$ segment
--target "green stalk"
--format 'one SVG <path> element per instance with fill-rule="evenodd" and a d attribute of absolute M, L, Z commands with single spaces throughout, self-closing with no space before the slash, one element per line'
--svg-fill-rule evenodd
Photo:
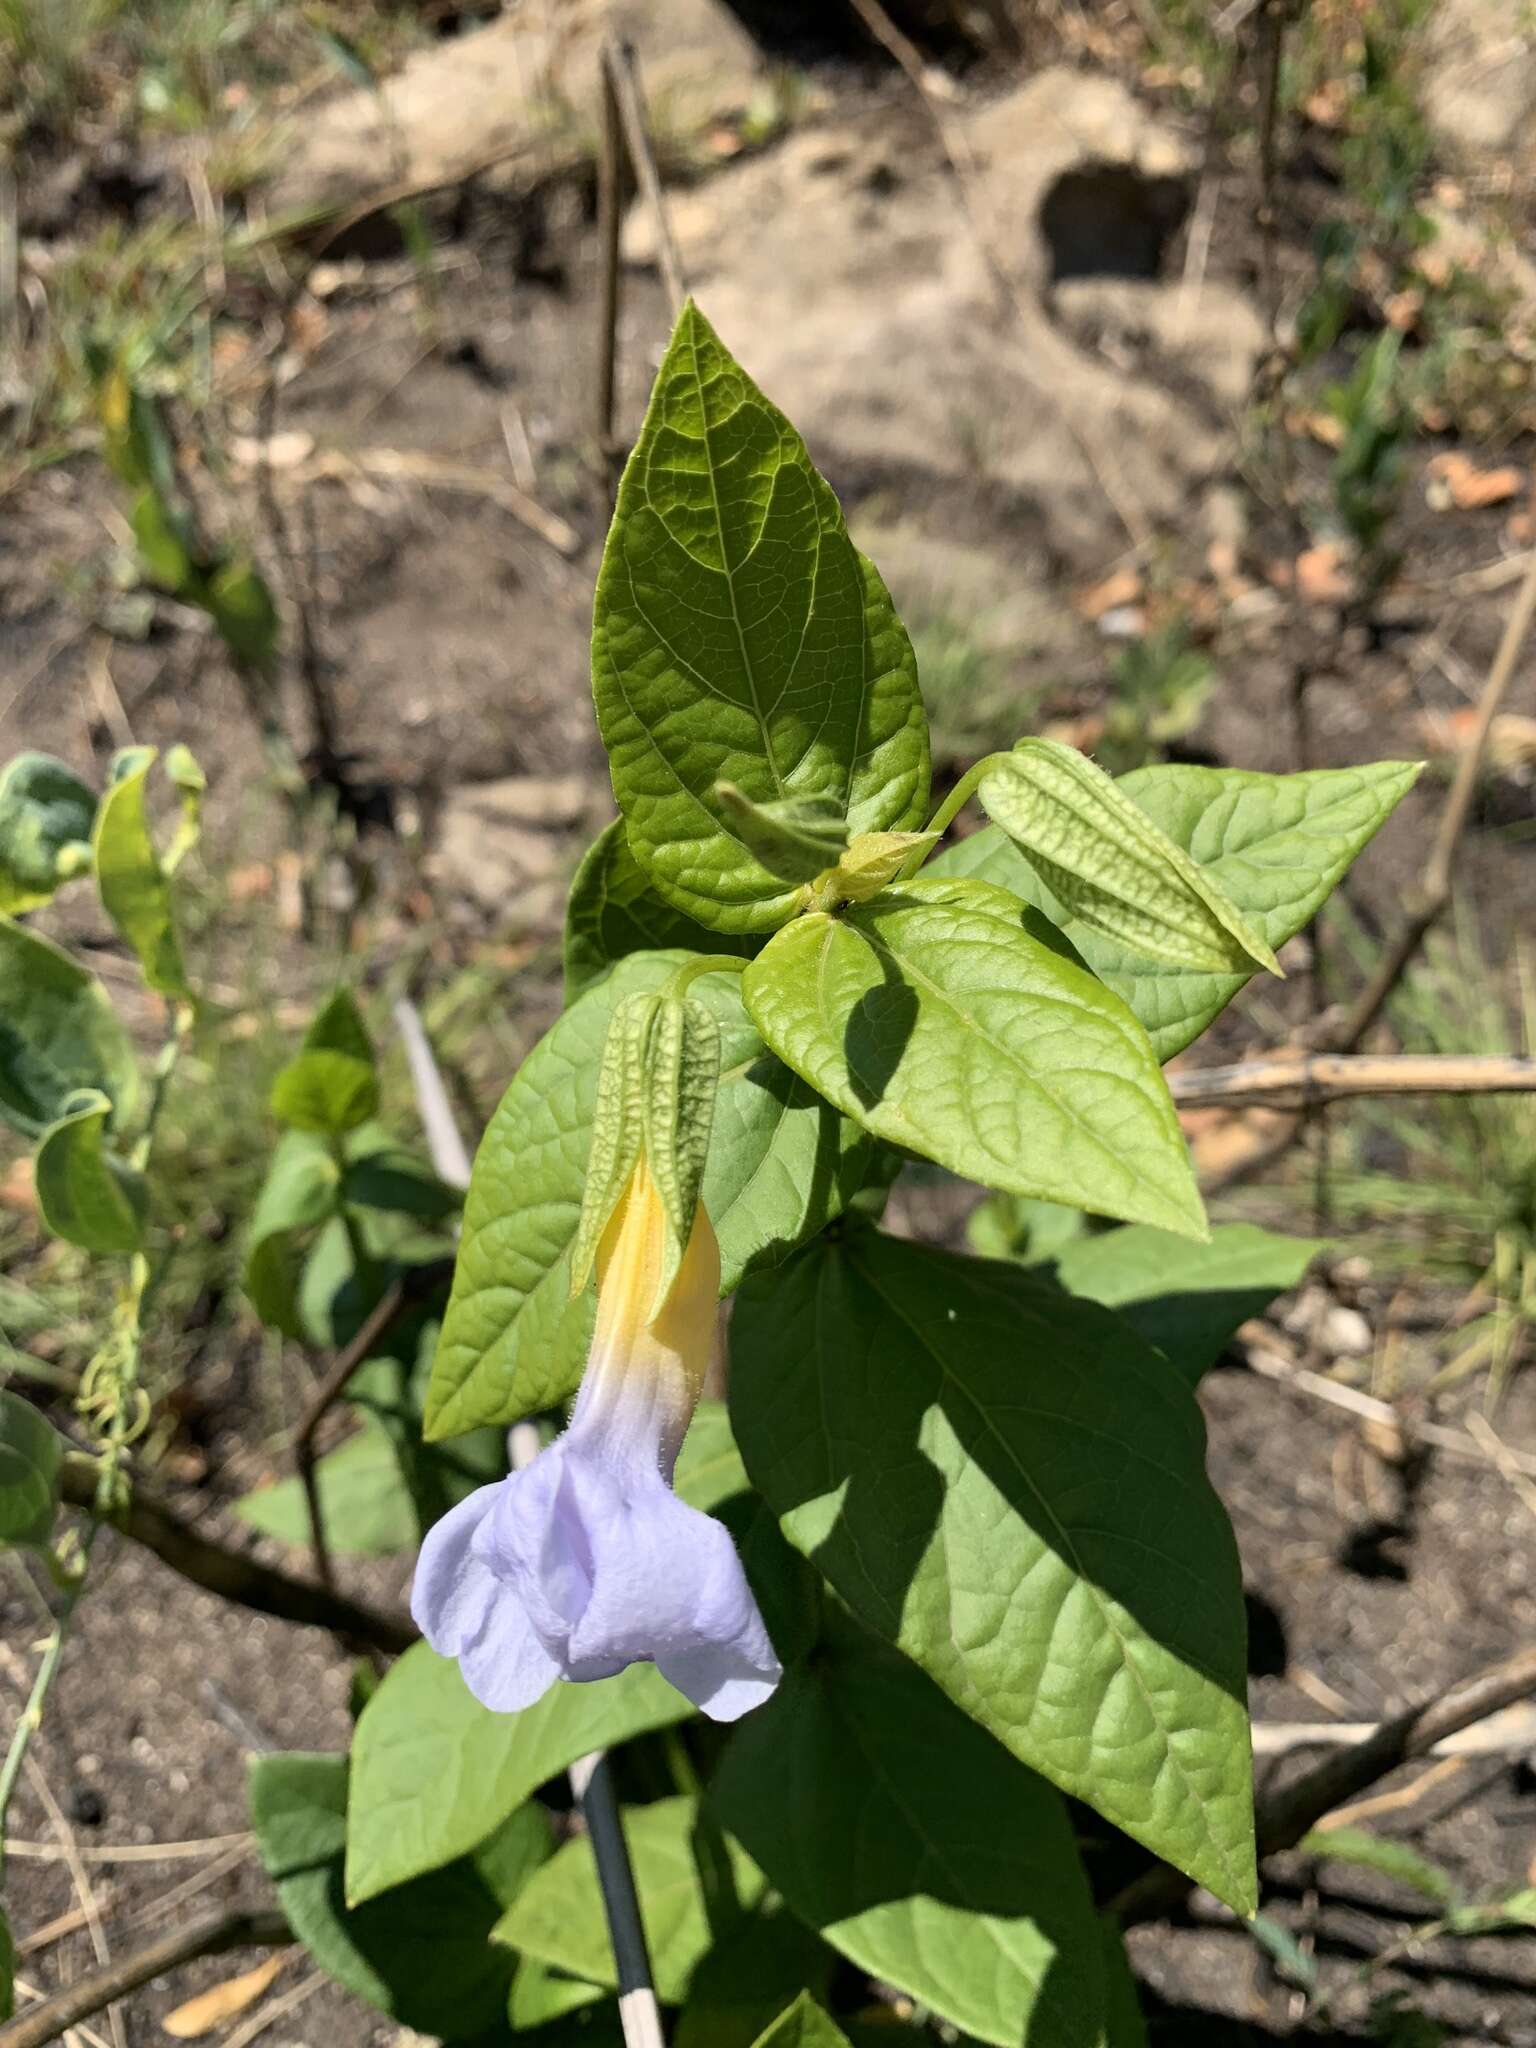
<path fill-rule="evenodd" d="M 984 757 L 966 772 L 935 811 L 924 830 L 929 833 L 943 833 L 974 794 L 987 774 L 1010 761 L 1010 752 L 998 751 Z M 918 848 L 901 869 L 899 880 L 911 879 L 934 848 Z"/>
<path fill-rule="evenodd" d="M 725 955 L 700 955 L 678 968 L 665 987 L 664 994 L 670 998 L 680 998 L 694 981 L 712 973 L 722 972 L 741 975 L 752 964 L 746 957 Z"/>

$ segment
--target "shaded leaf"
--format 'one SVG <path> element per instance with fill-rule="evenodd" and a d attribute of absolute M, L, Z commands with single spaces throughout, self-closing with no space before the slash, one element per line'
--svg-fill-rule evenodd
<path fill-rule="evenodd" d="M 1295 1845 L 1299 1854 L 1370 1870 L 1408 1887 L 1440 1905 L 1450 1906 L 1458 1903 L 1458 1888 L 1448 1873 L 1405 1843 L 1355 1826 L 1313 1828 Z"/>
<path fill-rule="evenodd" d="M 244 1288 L 261 1322 L 300 1342 L 305 1336 L 299 1294 L 303 1250 L 317 1229 L 336 1213 L 340 1171 L 327 1146 L 311 1132 L 296 1130 L 285 1133 L 278 1142 L 249 1224 L 244 1272 Z"/>
<path fill-rule="evenodd" d="M 631 848 L 658 894 L 715 930 L 770 931 L 792 913 L 797 891 L 768 870 L 724 819 L 714 785 L 726 780 L 756 804 L 806 797 L 834 800 L 855 832 L 920 824 L 929 779 L 926 728 L 911 648 L 877 573 L 852 547 L 837 503 L 791 425 L 744 374 L 691 303 L 681 314 L 656 380 L 647 416 L 623 477 L 596 591 L 592 650 L 594 699 Z"/>
<path fill-rule="evenodd" d="M 1242 1599 L 1232 1529 L 1204 1474 L 1204 1427 L 1196 1404 L 1162 1359 L 1112 1314 L 1023 1269 L 962 1258 L 848 1227 L 840 1243 L 820 1242 L 778 1273 L 748 1280 L 731 1321 L 731 1416 L 747 1470 L 794 1545 L 811 1558 L 857 1614 L 921 1665 L 969 1715 L 1028 1763 L 1244 1913 L 1256 1901 Z"/>
<path fill-rule="evenodd" d="M 1123 1931 L 1114 1914 L 1105 1913 L 1100 1916 L 1100 1929 L 1103 1948 L 1106 2017 L 1105 2048 L 1148 2048 L 1148 2036 L 1140 2005 L 1136 1982 L 1129 1963 Z"/>
<path fill-rule="evenodd" d="M 1322 1241 L 1291 1237 L 1241 1223 L 1216 1226 L 1208 1244 L 1198 1245 L 1147 1226 L 1131 1225 L 1072 1241 L 1056 1254 L 1056 1275 L 1071 1292 L 1114 1309 L 1193 1384 L 1218 1357 L 1240 1324 L 1264 1312 L 1276 1296 L 1296 1286 L 1323 1246 Z"/>
<path fill-rule="evenodd" d="M 261 1858 L 292 1928 L 314 1959 L 345 1988 L 410 2027 L 448 2039 L 479 2033 L 503 2020 L 515 1960 L 488 1938 L 494 1925 L 550 1850 L 547 1816 L 537 1807 L 523 1807 L 469 1855 L 363 1907 L 348 1907 L 343 1896 L 342 1871 L 348 1807 L 348 1765 L 341 1756 L 291 1753 L 258 1756 L 250 1768 L 250 1808 Z"/>
<path fill-rule="evenodd" d="M 113 1107 L 107 1097 L 98 1091 L 82 1091 L 67 1114 L 45 1131 L 34 1161 L 34 1183 L 41 1218 L 53 1234 L 96 1254 L 130 1254 L 141 1248 L 148 1201 L 143 1174 L 108 1148 L 106 1134 Z"/>
<path fill-rule="evenodd" d="M 318 1461 L 315 1474 L 329 1548 L 340 1554 L 385 1555 L 411 1549 L 420 1537 L 417 1516 L 390 1437 L 379 1423 L 368 1420 L 362 1429 Z M 307 1499 L 298 1476 L 291 1476 L 246 1493 L 234 1503 L 236 1515 L 252 1527 L 285 1543 L 308 1546 L 313 1540 Z"/>
<path fill-rule="evenodd" d="M 765 2026 L 775 2024 L 775 2014 L 783 2018 L 785 2004 L 801 1992 L 806 1998 L 825 1996 L 837 1958 L 831 1949 L 789 1911 L 760 1909 L 716 1941 L 695 1972 L 673 2036 L 673 2048 L 753 2048 Z"/>
<path fill-rule="evenodd" d="M 20 1396 L 0 1386 L 0 1542 L 38 1548 L 48 1545 L 59 1500 L 59 1476 L 63 1447 L 56 1430 L 37 1409 Z"/>
<path fill-rule="evenodd" d="M 798 918 L 771 941 L 742 977 L 745 1004 L 770 1048 L 835 1106 L 890 1143 L 903 1145 L 985 1185 L 1203 1236 L 1206 1228 L 1188 1153 L 1164 1080 L 1140 1027 L 1118 997 L 1031 934 L 1018 899 L 983 883 L 919 878 L 839 917 L 818 913 Z"/>
<path fill-rule="evenodd" d="M 622 818 L 610 824 L 588 849 L 573 881 L 567 906 L 564 939 L 564 995 L 568 1007 L 619 960 L 634 952 L 677 949 L 690 953 L 734 955 L 752 951 L 758 942 L 747 936 L 711 931 L 657 896 L 631 853 Z"/>
<path fill-rule="evenodd" d="M 807 1991 L 802 1993 L 759 2037 L 754 2048 L 848 2048 L 847 2038 Z"/>
<path fill-rule="evenodd" d="M 1058 1794 L 967 1718 L 905 1658 L 847 1627 L 811 1663 L 789 1673 L 775 1696 L 741 1726 L 717 1774 L 714 1795 L 723 1820 L 795 1911 L 861 1968 L 892 1984 L 981 2040 L 1012 2048 L 1101 2048 L 1103 2015 L 1099 1930 L 1064 1805 Z"/>
<path fill-rule="evenodd" d="M 112 1101 L 119 1124 L 131 1113 L 138 1093 L 138 1068 L 130 1043 L 102 985 L 51 941 L 0 917 L 0 1116 L 25 1136 L 38 1138 L 67 1111 L 71 1097 L 82 1089 L 98 1089 Z"/>

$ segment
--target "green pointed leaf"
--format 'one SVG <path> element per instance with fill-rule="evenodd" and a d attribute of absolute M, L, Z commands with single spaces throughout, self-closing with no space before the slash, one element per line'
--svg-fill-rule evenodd
<path fill-rule="evenodd" d="M 71 1097 L 81 1089 L 98 1089 L 113 1102 L 119 1124 L 131 1113 L 138 1091 L 138 1070 L 132 1047 L 102 985 L 54 944 L 21 926 L 0 918 L 0 1117 L 26 1137 L 38 1138 L 66 1112 Z"/>
<path fill-rule="evenodd" d="M 770 931 L 793 912 L 797 890 L 769 871 L 724 819 L 714 785 L 730 781 L 756 804 L 811 797 L 836 801 L 854 832 L 919 825 L 929 782 L 926 728 L 911 648 L 878 573 L 854 550 L 835 499 L 791 425 L 748 379 L 691 303 L 681 314 L 655 385 L 647 417 L 624 474 L 596 591 L 592 653 L 596 709 L 632 851 L 658 894 L 715 930 Z"/>
<path fill-rule="evenodd" d="M 379 1102 L 378 1074 L 372 1064 L 346 1052 L 329 1049 L 303 1050 L 275 1077 L 270 1096 L 270 1107 L 275 1118 L 290 1129 L 338 1136 L 361 1126 L 377 1113 Z"/>
<path fill-rule="evenodd" d="M 522 1807 L 468 1855 L 376 1901 L 350 1908 L 343 1896 L 342 1871 L 348 1819 L 348 1763 L 342 1756 L 293 1753 L 259 1756 L 250 1767 L 250 1807 L 261 1859 L 294 1932 L 317 1962 L 344 1987 L 412 2029 L 449 2040 L 489 2029 L 504 2019 L 515 1960 L 490 1940 L 492 1928 L 550 1851 L 547 1816 L 537 1806 Z"/>
<path fill-rule="evenodd" d="M 747 1470 L 787 1533 L 861 1618 L 914 1659 L 970 1715 L 1019 1757 L 1244 1913 L 1256 1900 L 1241 1582 L 1230 1525 L 1204 1474 L 1204 1429 L 1197 1405 L 1163 1360 L 1112 1314 L 1021 1268 L 965 1259 L 848 1227 L 841 1243 L 821 1242 L 779 1272 L 747 1281 L 731 1326 L 731 1416 Z"/>
<path fill-rule="evenodd" d="M 1305 926 L 1417 778 L 1422 764 L 1387 761 L 1354 768 L 1279 776 L 1185 765 L 1149 766 L 1119 778 L 1118 787 L 1201 868 L 1276 949 Z M 924 875 L 973 876 L 1014 892 L 1054 921 L 1090 968 L 1127 1003 L 1147 1031 L 1159 1060 L 1166 1061 L 1201 1034 L 1249 978 L 1246 972 L 1208 974 L 1165 968 L 1075 920 L 1001 831 L 990 827 L 940 851 L 926 865 Z"/>
<path fill-rule="evenodd" d="M 15 915 L 47 903 L 62 883 L 88 869 L 91 857 L 90 841 L 97 801 L 95 793 L 62 762 L 42 753 L 20 753 L 0 771 L 0 914 Z"/>
<path fill-rule="evenodd" d="M 629 956 L 566 1012 L 528 1057 L 494 1115 L 476 1155 L 453 1289 L 429 1392 L 425 1424 L 429 1437 L 445 1437 L 482 1424 L 502 1424 L 565 1399 L 579 1380 L 592 1328 L 592 1293 L 570 1299 L 569 1262 L 587 1175 L 601 1049 L 613 1009 L 627 994 L 660 988 L 686 955 L 640 954 Z M 722 1077 L 702 1195 L 720 1242 L 723 1290 L 733 1289 L 749 1262 L 779 1258 L 838 1213 L 863 1179 L 869 1143 L 767 1053 L 741 1006 L 738 976 L 722 975 L 695 982 L 689 993 L 708 1006 L 722 1029 Z"/>
<path fill-rule="evenodd" d="M 7 1389 L 0 1387 L 0 1543 L 44 1548 L 50 1539 L 59 1499 L 59 1476 L 63 1447 L 60 1437 L 44 1416 L 29 1402 Z"/>
<path fill-rule="evenodd" d="M 377 1112 L 379 1096 L 375 1051 L 365 1022 L 351 991 L 337 989 L 315 1015 L 305 1033 L 300 1052 L 276 1075 L 269 1103 L 277 1119 L 291 1128 L 339 1137 L 367 1122 Z"/>
<path fill-rule="evenodd" d="M 805 884 L 836 865 L 848 844 L 848 827 L 841 802 L 828 796 L 790 797 L 766 803 L 755 803 L 732 783 L 720 781 L 713 793 L 728 828 L 771 874 L 787 882 Z"/>
<path fill-rule="evenodd" d="M 130 1254 L 141 1248 L 148 1203 L 143 1175 L 107 1147 L 106 1134 L 112 1111 L 110 1099 L 99 1091 L 85 1091 L 75 1099 L 75 1106 L 45 1132 L 34 1161 L 35 1188 L 42 1220 L 53 1234 L 97 1254 Z"/>
<path fill-rule="evenodd" d="M 711 1945 L 713 1926 L 750 1908 L 763 1892 L 763 1876 L 735 1843 L 712 1840 L 693 1797 L 675 1797 L 624 1809 L 622 1816 L 658 1998 L 666 2003 L 679 2004 L 686 1996 L 694 1972 Z M 525 1887 L 496 1928 L 496 1939 L 543 1963 L 607 1988 L 617 1988 L 617 1974 L 589 1837 L 567 1841 Z M 706 1882 L 718 1882 L 720 1894 L 712 1897 Z"/>
<path fill-rule="evenodd" d="M 112 780 L 97 812 L 94 833 L 95 868 L 102 904 L 139 959 L 148 986 L 176 999 L 190 997 L 174 920 L 169 885 L 150 834 L 145 801 L 145 781 L 158 753 L 154 747 L 125 748 L 114 760 Z"/>
<path fill-rule="evenodd" d="M 347 1897 L 357 1905 L 470 1852 L 544 1783 L 580 1757 L 689 1717 L 693 1707 L 649 1665 L 633 1665 L 614 1678 L 582 1684 L 558 1683 L 533 1706 L 515 1714 L 493 1713 L 473 1700 L 453 1660 L 437 1656 L 424 1642 L 411 1647 L 392 1667 L 359 1721 L 352 1748 L 353 1787 L 347 1842 Z"/>
<path fill-rule="evenodd" d="M 1199 972 L 1248 974 L 1255 965 L 1281 972 L 1265 938 L 1175 841 L 1161 831 L 1111 777 L 1076 749 L 1045 739 L 1029 739 L 981 781 L 978 792 L 983 806 L 1025 855 L 1057 899 L 1081 924 L 1140 955 Z"/>
<path fill-rule="evenodd" d="M 751 952 L 757 942 L 747 936 L 711 931 L 655 894 L 630 850 L 623 820 L 617 819 L 602 832 L 587 851 L 573 881 L 567 907 L 564 940 L 564 995 L 568 1006 L 609 971 L 616 962 L 634 952 L 675 949 L 690 953 L 738 955 Z"/>
<path fill-rule="evenodd" d="M 308 1131 L 296 1130 L 285 1133 L 278 1143 L 249 1223 L 243 1287 L 262 1322 L 299 1342 L 305 1335 L 299 1297 L 303 1253 L 318 1229 L 336 1213 L 340 1170 L 326 1143 Z"/>
<path fill-rule="evenodd" d="M 753 2048 L 848 2048 L 847 2037 L 808 1992 L 803 1992 L 758 2038 Z"/>
<path fill-rule="evenodd" d="M 1058 1794 L 961 1713 L 907 1660 L 849 1630 L 788 1675 L 771 1701 L 742 1725 L 717 1773 L 713 1797 L 723 1820 L 794 1910 L 851 1960 L 981 2040 L 1009 2048 L 1101 2048 L 1103 2021 L 1099 1930 L 1065 1808 Z"/>
<path fill-rule="evenodd" d="M 417 1516 L 390 1435 L 370 1418 L 361 1430 L 318 1461 L 315 1472 L 329 1548 L 341 1555 L 391 1555 L 414 1548 L 421 1536 Z M 308 1546 L 313 1540 L 307 1499 L 297 1475 L 250 1491 L 234 1503 L 235 1513 L 251 1527 L 287 1544 Z"/>
<path fill-rule="evenodd" d="M 1056 1254 L 1056 1275 L 1071 1292 L 1114 1309 L 1153 1346 L 1162 1352 L 1192 1386 L 1214 1362 L 1240 1324 L 1261 1314 L 1276 1296 L 1294 1288 L 1323 1246 L 1322 1241 L 1291 1237 L 1242 1223 L 1216 1226 L 1208 1244 L 1198 1245 L 1146 1226 L 1130 1225 L 1072 1241 Z"/>
<path fill-rule="evenodd" d="M 563 2048 L 566 2040 L 594 2038 L 584 2029 L 580 2036 L 561 2034 L 553 2024 L 572 2014 L 580 2013 L 605 1999 L 601 1988 L 552 1970 L 531 1958 L 522 1959 L 513 1982 L 508 2015 L 515 2034 L 540 2028 L 540 2048 L 553 2041 Z M 594 2037 L 607 2045 L 611 2037 L 619 2048 L 624 2048 L 616 2028 L 612 2036 L 605 2029 Z"/>
<path fill-rule="evenodd" d="M 353 994 L 347 988 L 338 988 L 317 1012 L 307 1028 L 302 1043 L 302 1050 L 337 1052 L 371 1065 L 376 1063 L 375 1049 L 365 1020 Z"/>
<path fill-rule="evenodd" d="M 919 878 L 839 917 L 818 913 L 799 918 L 773 939 L 742 976 L 746 1007 L 772 1050 L 837 1107 L 889 1143 L 905 1146 L 983 1184 L 1203 1237 L 1203 1212 L 1177 1115 L 1145 1035 L 1123 1004 L 1090 975 L 1031 935 L 1018 900 L 984 883 Z"/>
<path fill-rule="evenodd" d="M 133 498 L 129 518 L 143 577 L 160 589 L 193 603 L 199 586 L 188 543 L 188 523 L 184 513 L 152 484 L 146 484 Z"/>

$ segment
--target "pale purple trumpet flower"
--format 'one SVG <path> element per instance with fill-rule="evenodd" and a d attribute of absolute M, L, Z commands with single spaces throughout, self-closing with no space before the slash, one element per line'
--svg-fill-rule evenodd
<path fill-rule="evenodd" d="M 702 1203 L 673 1284 L 653 1314 L 665 1257 L 666 1211 L 642 1152 L 598 1247 L 598 1312 L 588 1363 L 567 1431 L 521 1471 L 471 1494 L 432 1527 L 424 1542 L 411 1593 L 412 1614 L 434 1650 L 457 1659 L 470 1692 L 492 1711 L 516 1711 L 531 1705 L 559 1678 L 584 1681 L 611 1676 L 637 1661 L 653 1660 L 664 1677 L 715 1720 L 734 1720 L 770 1696 L 782 1672 L 729 1534 L 719 1522 L 679 1501 L 670 1484 L 682 1440 L 697 1403 L 713 1340 L 720 1252 Z"/>

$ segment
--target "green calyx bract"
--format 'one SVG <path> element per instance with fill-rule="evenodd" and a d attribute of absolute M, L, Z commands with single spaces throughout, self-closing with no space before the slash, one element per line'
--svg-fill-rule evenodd
<path fill-rule="evenodd" d="M 1256 964 L 1278 975 L 1283 973 L 1269 943 L 1219 886 L 1096 765 L 1072 747 L 1045 739 L 1026 739 L 979 784 L 982 804 L 1073 916 L 1132 949 L 1175 966 L 1209 972 L 1247 972 Z"/>
<path fill-rule="evenodd" d="M 664 992 L 638 993 L 625 999 L 614 1011 L 604 1045 L 581 1214 L 571 1256 L 571 1294 L 579 1294 L 591 1275 L 602 1236 L 643 1156 L 666 1213 L 666 1253 L 651 1314 L 658 1314 L 675 1280 L 693 1228 L 703 1180 L 720 1074 L 720 1032 L 713 1014 L 697 1000 Z"/>

